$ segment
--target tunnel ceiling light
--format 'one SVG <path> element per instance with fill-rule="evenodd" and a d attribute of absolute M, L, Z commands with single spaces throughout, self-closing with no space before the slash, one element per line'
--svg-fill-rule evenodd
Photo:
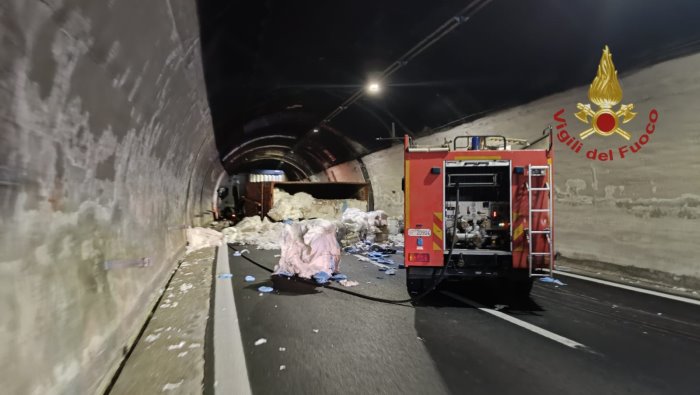
<path fill-rule="evenodd" d="M 378 83 L 380 82 L 370 82 L 367 86 L 367 92 L 372 95 L 375 95 L 381 92 L 381 85 Z"/>

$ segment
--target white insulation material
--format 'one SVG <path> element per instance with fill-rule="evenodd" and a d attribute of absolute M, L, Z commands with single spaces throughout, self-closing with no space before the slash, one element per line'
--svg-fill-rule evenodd
<path fill-rule="evenodd" d="M 211 229 L 199 227 L 189 228 L 186 231 L 187 244 L 186 252 L 189 253 L 201 249 L 209 247 L 217 247 L 221 245 L 224 239 L 224 236 L 221 232 Z"/>
<path fill-rule="evenodd" d="M 376 211 L 366 212 L 354 207 L 346 208 L 341 215 L 340 209 L 346 200 L 336 201 L 326 200 L 334 204 L 316 204 L 321 200 L 317 200 L 305 193 L 298 193 L 292 196 L 283 192 L 289 199 L 280 200 L 280 204 L 276 206 L 279 213 L 284 212 L 287 217 L 304 217 L 310 214 L 321 215 L 325 209 L 328 214 L 322 219 L 304 220 L 292 223 L 300 227 L 290 230 L 281 222 L 273 222 L 266 218 L 262 220 L 257 216 L 247 217 L 235 226 L 223 229 L 225 243 L 252 245 L 256 245 L 258 249 L 270 250 L 275 249 L 284 249 L 283 243 L 290 243 L 291 238 L 297 240 L 301 237 L 305 239 L 316 235 L 316 232 L 326 232 L 332 226 L 333 240 L 340 240 L 344 246 L 351 245 L 361 241 L 378 242 L 386 242 L 391 237 L 397 237 L 389 235 L 387 226 L 388 220 L 386 213 L 380 210 Z M 303 204 L 296 208 L 291 205 L 308 200 L 314 204 L 306 205 L 307 209 L 299 209 Z"/>
<path fill-rule="evenodd" d="M 331 275 L 339 271 L 341 251 L 336 238 L 336 225 L 330 221 L 318 219 L 284 225 L 282 239 L 280 243 L 281 253 L 279 264 L 275 266 L 275 274 L 297 275 L 303 278 L 310 278 L 321 271 Z"/>
<path fill-rule="evenodd" d="M 352 244 L 358 241 L 363 240 L 373 242 L 377 240 L 378 236 L 388 236 L 387 231 L 388 218 L 385 212 L 381 210 L 367 212 L 354 208 L 349 208 L 344 211 L 341 219 L 342 227 L 339 237 L 347 242 L 343 244 Z"/>
<path fill-rule="evenodd" d="M 256 245 L 258 249 L 270 250 L 280 248 L 279 242 L 284 224 L 272 222 L 266 218 L 262 220 L 257 216 L 245 218 L 234 227 L 225 228 L 222 232 L 225 238 L 226 243 L 230 243 Z"/>
<path fill-rule="evenodd" d="M 403 247 L 404 245 L 404 238 L 403 233 L 397 233 L 399 234 L 391 235 L 389 237 L 389 241 L 395 246 L 399 247 Z"/>
<path fill-rule="evenodd" d="M 281 221 L 287 219 L 297 220 L 304 219 L 320 218 L 327 219 L 338 219 L 346 209 L 350 208 L 362 210 L 366 210 L 368 202 L 354 199 L 316 199 L 303 191 L 292 195 L 282 190 L 275 188 L 273 194 L 273 207 L 267 214 L 270 218 L 276 221 Z"/>

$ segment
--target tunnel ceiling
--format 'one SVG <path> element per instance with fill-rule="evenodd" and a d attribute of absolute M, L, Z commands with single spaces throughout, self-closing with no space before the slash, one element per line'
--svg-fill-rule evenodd
<path fill-rule="evenodd" d="M 198 5 L 206 82 L 219 153 L 229 171 L 238 171 L 285 162 L 284 169 L 297 174 L 308 174 L 391 145 L 375 138 L 390 136 L 392 123 L 396 124 L 396 134 L 422 135 L 455 121 L 469 120 L 500 109 L 527 102 L 546 95 L 592 82 L 603 45 L 610 45 L 616 67 L 623 74 L 668 59 L 696 52 L 700 49 L 700 2 L 690 0 L 673 2 L 622 0 L 618 1 L 494 0 L 384 81 L 383 91 L 374 97 L 367 94 L 313 134 L 312 129 L 371 78 L 400 58 L 403 54 L 472 1 L 353 0 L 254 1 L 200 0 Z"/>

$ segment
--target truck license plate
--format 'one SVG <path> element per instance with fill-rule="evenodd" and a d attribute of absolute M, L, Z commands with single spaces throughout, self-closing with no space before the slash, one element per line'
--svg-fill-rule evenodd
<path fill-rule="evenodd" d="M 432 234 L 430 229 L 408 229 L 408 235 L 414 237 L 428 237 Z"/>

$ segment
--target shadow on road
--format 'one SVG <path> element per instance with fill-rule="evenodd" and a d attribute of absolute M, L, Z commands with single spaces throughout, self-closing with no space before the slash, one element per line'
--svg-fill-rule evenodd
<path fill-rule="evenodd" d="M 437 290 L 414 304 L 417 307 L 455 307 L 472 308 L 479 307 L 496 308 L 505 312 L 516 314 L 535 314 L 544 310 L 541 306 L 536 303 L 532 298 L 515 295 L 508 290 L 507 286 L 496 281 L 482 281 L 467 280 L 455 282 L 445 282 L 439 286 Z M 471 306 L 448 296 L 443 293 L 445 291 L 458 295 L 464 298 L 477 303 L 480 306 Z"/>

